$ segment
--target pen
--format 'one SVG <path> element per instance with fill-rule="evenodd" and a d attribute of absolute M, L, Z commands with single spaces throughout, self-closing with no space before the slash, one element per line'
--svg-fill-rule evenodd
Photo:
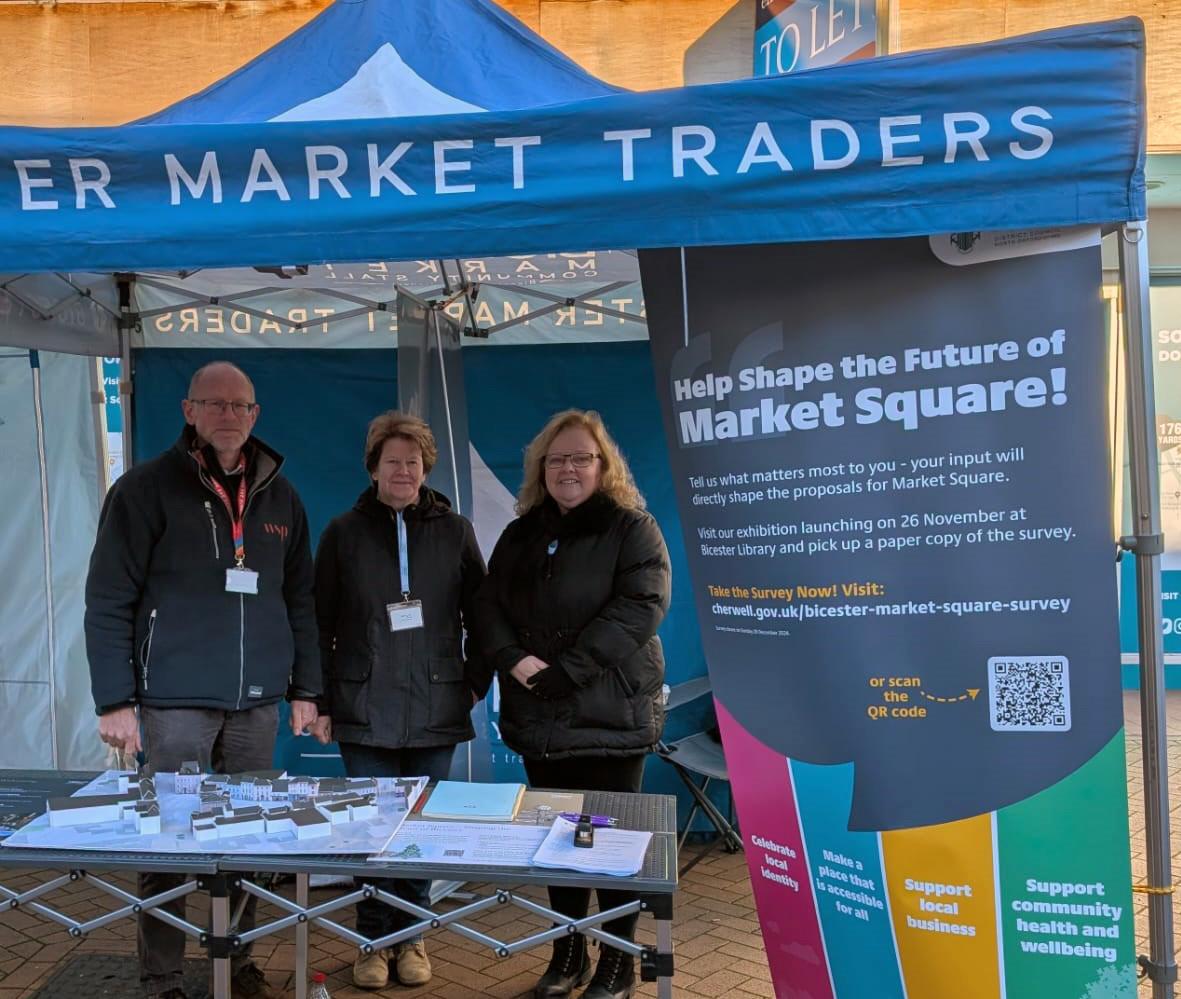
<path fill-rule="evenodd" d="M 598 827 L 610 827 L 617 824 L 617 819 L 613 817 L 593 815 L 590 817 L 591 825 Z M 578 823 L 582 815 L 575 813 L 563 812 L 559 814 L 561 818 L 571 822 Z"/>

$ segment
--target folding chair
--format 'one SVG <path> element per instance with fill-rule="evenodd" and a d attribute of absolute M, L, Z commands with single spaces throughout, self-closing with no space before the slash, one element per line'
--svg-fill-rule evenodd
<path fill-rule="evenodd" d="M 683 847 L 694 820 L 699 811 L 712 823 L 720 838 L 681 869 L 682 875 L 707 855 L 719 842 L 728 853 L 742 851 L 742 840 L 733 825 L 708 796 L 709 788 L 714 781 L 728 782 L 728 770 L 721 744 L 704 730 L 669 743 L 659 742 L 655 751 L 659 757 L 673 767 L 694 799 L 679 839 L 678 853 Z M 702 677 L 671 687 L 666 708 L 668 712 L 711 693 L 709 677 Z"/>

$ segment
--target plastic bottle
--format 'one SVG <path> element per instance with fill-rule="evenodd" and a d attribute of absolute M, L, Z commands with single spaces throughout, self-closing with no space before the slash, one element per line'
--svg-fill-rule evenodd
<path fill-rule="evenodd" d="M 313 986 L 308 994 L 308 999 L 331 999 L 326 983 L 327 977 L 325 973 L 316 971 L 312 975 Z"/>

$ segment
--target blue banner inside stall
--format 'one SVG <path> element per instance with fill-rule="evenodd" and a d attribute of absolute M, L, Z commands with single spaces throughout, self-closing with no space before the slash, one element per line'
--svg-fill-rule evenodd
<path fill-rule="evenodd" d="M 663 440 L 647 341 L 475 348 L 463 350 L 472 444 L 507 490 L 515 494 L 520 482 L 523 448 L 553 412 L 573 406 L 598 409 L 618 441 L 667 540 L 673 567 L 673 604 L 661 630 L 670 685 L 705 673 L 667 454 Z M 371 417 L 395 405 L 397 393 L 396 350 L 259 349 L 235 352 L 234 359 L 254 381 L 261 411 L 256 434 L 285 456 L 284 472 L 299 491 L 307 510 L 314 545 L 328 521 L 351 506 L 367 482 L 362 462 L 365 429 Z M 180 404 L 192 372 L 203 363 L 226 357 L 223 349 L 146 349 L 135 352 L 135 458 L 141 462 L 174 443 L 182 423 Z M 295 739 L 281 732 L 275 764 L 315 773 L 337 773 L 340 764 L 334 747 L 323 748 L 309 738 Z M 519 761 L 496 736 L 494 713 L 489 741 L 492 779 L 516 779 L 522 772 Z M 673 738 L 700 729 L 708 703 L 675 712 L 665 736 Z M 673 794 L 680 786 L 671 769 L 654 762 L 648 768 L 646 788 Z"/>

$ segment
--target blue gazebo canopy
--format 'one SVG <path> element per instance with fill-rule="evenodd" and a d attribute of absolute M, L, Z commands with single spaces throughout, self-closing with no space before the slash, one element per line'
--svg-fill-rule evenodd
<path fill-rule="evenodd" d="M 573 247 L 600 249 L 882 237 L 976 230 L 1106 223 L 1144 216 L 1143 27 L 1137 18 L 1061 29 L 981 45 L 892 56 L 793 75 L 647 93 L 620 92 L 593 79 L 490 4 L 469 0 L 429 4 L 370 0 L 336 6 L 225 81 L 141 124 L 97 129 L 0 128 L 0 271 L 103 271 L 496 255 Z M 373 33 L 364 47 L 346 45 L 362 24 Z"/>

